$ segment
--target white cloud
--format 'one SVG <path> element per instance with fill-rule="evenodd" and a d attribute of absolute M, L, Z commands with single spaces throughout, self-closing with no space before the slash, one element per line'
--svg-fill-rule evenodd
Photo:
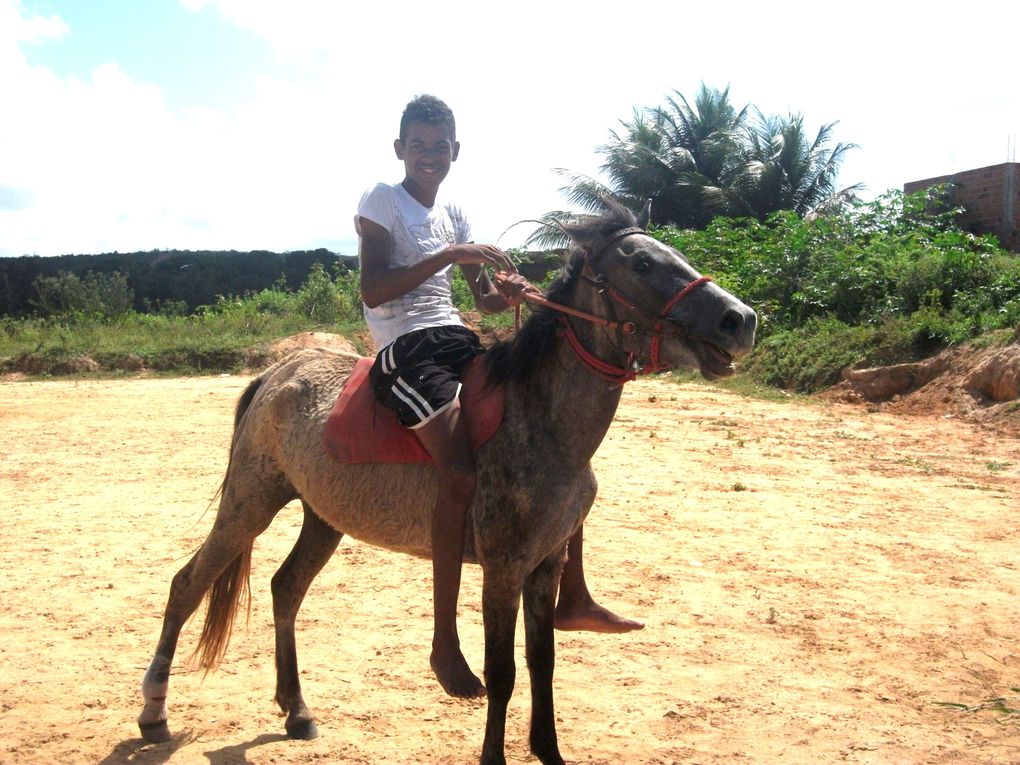
<path fill-rule="evenodd" d="M 43 66 L 29 66 L 16 41 L 62 29 L 61 23 L 24 16 L 18 6 L 5 0 L 1 9 L 10 32 L 0 41 L 0 50 L 9 63 L 0 82 L 0 98 L 7 113 L 18 117 L 0 124 L 0 183 L 20 200 L 33 199 L 35 208 L 0 211 L 0 255 L 165 248 L 298 248 L 329 233 L 323 226 L 330 182 L 330 163 L 322 161 L 324 148 L 330 146 L 329 119 L 316 95 L 286 83 L 266 79 L 259 83 L 257 98 L 232 113 L 207 109 L 169 110 L 158 85 L 136 81 L 116 63 L 102 64 L 85 80 L 60 78 Z"/>
<path fill-rule="evenodd" d="M 492 240 L 513 223 L 565 205 L 554 166 L 596 174 L 601 158 L 594 150 L 635 106 L 654 106 L 675 88 L 691 96 L 701 82 L 730 89 L 736 104 L 752 101 L 767 113 L 804 112 L 810 129 L 838 119 L 835 139 L 862 145 L 844 164 L 843 183 L 866 182 L 874 194 L 912 179 L 1004 161 L 1007 136 L 1018 133 L 1020 101 L 1014 97 L 1012 38 L 1020 11 L 973 0 L 967 13 L 949 18 L 925 3 L 862 3 L 843 16 L 812 3 L 732 3 L 725 14 L 741 23 L 720 24 L 718 9 L 640 0 L 625 7 L 604 1 L 551 3 L 532 0 L 496 7 L 459 0 L 425 6 L 407 1 L 353 5 L 309 0 L 180 0 L 185 8 L 212 24 L 224 20 L 267 42 L 276 62 L 250 75 L 255 85 L 248 100 L 216 108 L 187 106 L 186 94 L 169 98 L 163 82 L 147 82 L 112 50 L 104 52 L 105 64 L 83 76 L 63 77 L 26 59 L 24 46 L 73 34 L 59 17 L 31 14 L 18 0 L 0 0 L 0 101 L 8 118 L 0 125 L 0 255 L 164 248 L 296 249 L 324 244 L 351 251 L 351 218 L 361 191 L 378 180 L 399 180 L 402 168 L 390 149 L 405 101 L 419 92 L 434 92 L 455 108 L 463 150 L 447 185 L 471 210 L 478 239 Z M 522 225 L 501 243 L 517 245 L 530 228 Z"/>
<path fill-rule="evenodd" d="M 354 12 L 348 4 L 313 0 L 291 0 L 285 4 L 271 0 L 180 0 L 183 6 L 194 13 L 213 8 L 229 21 L 266 39 L 279 56 L 302 58 L 317 51 L 334 49 L 341 44 L 343 32 L 349 31 L 347 22 Z"/>
<path fill-rule="evenodd" d="M 0 0 L 0 30 L 4 30 L 0 34 L 16 41 L 33 43 L 48 39 L 65 37 L 69 31 L 67 25 L 57 16 L 52 14 L 47 16 L 37 15 L 25 16 L 21 9 L 21 4 L 19 0 Z"/>

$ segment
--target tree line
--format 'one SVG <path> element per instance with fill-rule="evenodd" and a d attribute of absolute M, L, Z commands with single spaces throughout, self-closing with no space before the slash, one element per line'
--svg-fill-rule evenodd
<path fill-rule="evenodd" d="M 259 292 L 276 285 L 296 292 L 317 264 L 329 273 L 343 273 L 356 267 L 356 259 L 321 248 L 281 253 L 262 251 L 184 251 L 178 250 L 47 257 L 31 256 L 0 259 L 0 315 L 18 318 L 30 315 L 50 315 L 67 311 L 88 314 L 115 313 L 130 309 L 140 312 L 191 313 L 201 306 L 214 304 L 219 296 L 240 295 Z"/>
<path fill-rule="evenodd" d="M 1020 322 L 1020 256 L 1001 249 L 993 237 L 972 235 L 955 225 L 955 209 L 938 204 L 938 189 L 907 196 L 895 191 L 871 203 L 854 205 L 841 213 L 803 218 L 788 210 L 764 220 L 717 217 L 704 231 L 663 225 L 650 233 L 686 254 L 694 265 L 756 309 L 761 321 L 758 347 L 741 366 L 757 381 L 789 389 L 812 390 L 832 384 L 843 367 L 871 366 L 919 359 L 942 347 L 994 332 L 1000 340 L 1014 335 Z M 86 271 L 82 278 L 65 271 L 36 278 L 33 315 L 19 318 L 0 316 L 0 369 L 41 372 L 85 354 L 105 369 L 120 369 L 129 358 L 151 369 L 223 371 L 254 365 L 253 356 L 280 337 L 315 328 L 357 337 L 364 331 L 357 271 L 345 271 L 335 259 L 328 268 L 316 260 L 295 290 L 278 277 L 268 287 L 237 292 L 222 281 L 214 298 L 192 310 L 165 300 L 157 310 L 135 311 L 133 291 L 125 273 Z M 471 293 L 458 270 L 454 282 L 454 297 L 461 310 L 472 307 Z M 504 314 L 482 320 L 510 322 L 513 317 Z M 275 267 L 264 274 L 268 282 L 278 272 Z"/>

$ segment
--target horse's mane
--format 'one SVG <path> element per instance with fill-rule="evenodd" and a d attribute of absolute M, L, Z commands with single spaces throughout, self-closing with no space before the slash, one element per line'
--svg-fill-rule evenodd
<path fill-rule="evenodd" d="M 500 385 L 513 381 L 529 382 L 543 365 L 554 345 L 562 314 L 554 309 L 543 307 L 534 311 L 514 337 L 493 346 L 486 354 L 488 383 Z M 598 252 L 601 243 L 622 229 L 634 226 L 636 222 L 634 214 L 620 203 L 604 199 L 605 212 L 598 216 L 585 216 L 559 224 L 576 245 L 567 256 L 564 270 L 551 284 L 546 294 L 547 299 L 555 303 L 567 303 L 582 273 L 589 253 Z"/>

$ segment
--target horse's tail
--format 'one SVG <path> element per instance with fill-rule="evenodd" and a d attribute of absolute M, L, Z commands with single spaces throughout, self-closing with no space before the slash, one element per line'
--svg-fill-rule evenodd
<path fill-rule="evenodd" d="M 252 380 L 240 397 L 236 406 L 234 422 L 234 440 L 236 440 L 236 435 L 242 419 L 244 415 L 247 411 L 252 401 L 264 382 L 264 374 Z"/>
<path fill-rule="evenodd" d="M 239 556 L 232 561 L 216 581 L 209 592 L 207 613 L 201 636 L 195 651 L 200 666 L 207 672 L 215 668 L 222 661 L 227 649 L 237 611 L 242 597 L 246 598 L 249 617 L 251 604 L 249 579 L 253 541 Z"/>
<path fill-rule="evenodd" d="M 250 617 L 251 601 L 249 582 L 253 541 L 233 560 L 214 583 L 209 591 L 207 613 L 201 636 L 193 656 L 198 657 L 200 666 L 208 672 L 221 662 L 226 652 L 241 598 L 246 598 L 247 612 Z M 265 379 L 261 376 L 254 379 L 240 396 L 235 410 L 234 429 L 226 474 L 220 488 L 221 495 L 229 478 L 233 453 L 244 416 Z"/>

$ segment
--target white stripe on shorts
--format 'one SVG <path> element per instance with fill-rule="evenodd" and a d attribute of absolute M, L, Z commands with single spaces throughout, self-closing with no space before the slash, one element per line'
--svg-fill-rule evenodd
<path fill-rule="evenodd" d="M 457 402 L 462 388 L 462 384 L 458 383 L 456 396 L 438 409 L 434 410 L 431 415 L 417 424 L 410 427 L 411 430 L 415 430 L 427 424 L 446 411 Z"/>
<path fill-rule="evenodd" d="M 393 392 L 413 410 L 421 422 L 428 421 L 435 413 L 429 403 L 415 390 L 404 381 L 403 378 L 398 376 L 395 381 L 392 388 Z"/>
<path fill-rule="evenodd" d="M 381 366 L 383 374 L 389 374 L 394 370 L 395 366 L 393 344 L 391 344 L 385 348 L 382 355 Z"/>

